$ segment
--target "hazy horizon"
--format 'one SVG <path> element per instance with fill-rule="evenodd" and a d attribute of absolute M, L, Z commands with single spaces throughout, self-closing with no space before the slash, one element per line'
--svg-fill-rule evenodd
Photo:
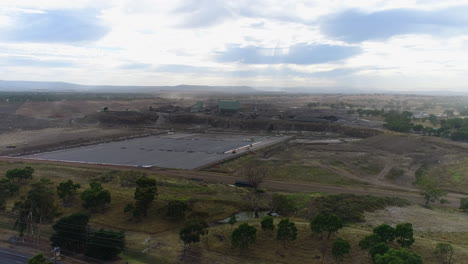
<path fill-rule="evenodd" d="M 466 92 L 468 61 L 468 19 L 465 15 L 468 10 L 468 1 L 349 1 L 332 2 L 324 1 L 224 1 L 212 0 L 158 1 L 142 0 L 102 1 L 78 0 L 73 2 L 48 0 L 22 1 L 4 0 L 0 5 L 0 80 L 64 82 L 86 85 L 154 86 L 196 85 L 289 88 L 305 87 L 325 89 L 360 89 L 374 91 L 441 91 Z"/>

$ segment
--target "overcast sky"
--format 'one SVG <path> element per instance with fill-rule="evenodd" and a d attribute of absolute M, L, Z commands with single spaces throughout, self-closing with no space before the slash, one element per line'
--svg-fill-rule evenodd
<path fill-rule="evenodd" d="M 257 0 L 105 0 L 0 0 L 0 80 L 63 81 L 85 84 L 144 85 L 173 85 L 184 84 L 217 85 L 242 85 L 276 87 L 288 86 L 370 88 L 393 90 L 439 90 L 468 91 L 468 1 L 434 0 L 325 0 L 321 1 Z"/>

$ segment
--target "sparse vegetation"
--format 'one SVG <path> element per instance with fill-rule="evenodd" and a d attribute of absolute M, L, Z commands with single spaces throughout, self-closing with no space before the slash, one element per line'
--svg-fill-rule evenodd
<path fill-rule="evenodd" d="M 435 257 L 436 257 L 439 264 L 452 264 L 453 262 L 453 260 L 454 250 L 452 245 L 447 243 L 438 243 L 435 248 L 434 253 Z"/>

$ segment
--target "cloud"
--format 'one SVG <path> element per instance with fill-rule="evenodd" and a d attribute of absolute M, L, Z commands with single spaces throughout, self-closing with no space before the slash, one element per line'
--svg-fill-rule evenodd
<path fill-rule="evenodd" d="M 109 30 L 106 26 L 101 23 L 95 10 L 85 9 L 81 10 L 53 10 L 38 12 L 18 12 L 13 18 L 13 23 L 12 27 L 0 31 L 0 40 L 19 42 L 54 43 L 68 43 L 88 41 L 94 41 L 99 39 L 105 35 Z"/>
<path fill-rule="evenodd" d="M 200 67 L 188 65 L 178 65 L 168 64 L 166 65 L 161 65 L 155 68 L 154 72 L 173 73 L 198 74 L 213 76 L 238 77 L 240 78 L 261 77 L 276 77 L 280 76 L 287 77 L 316 78 L 335 78 L 348 76 L 361 70 L 361 68 L 337 68 L 332 70 L 311 72 L 292 69 L 286 66 L 276 67 L 270 67 L 270 66 L 258 69 L 232 70 L 223 70 L 213 67 Z"/>
<path fill-rule="evenodd" d="M 159 66 L 155 68 L 154 72 L 160 72 L 181 73 L 214 73 L 216 69 L 209 67 L 205 67 L 199 66 L 201 67 L 188 65 L 170 64 L 165 64 Z"/>
<path fill-rule="evenodd" d="M 177 15 L 181 14 L 185 15 L 182 23 L 179 24 L 180 27 L 189 28 L 209 27 L 218 24 L 222 22 L 226 19 L 231 17 L 232 15 L 231 11 L 228 8 L 222 1 L 214 0 L 186 0 L 188 1 L 183 1 L 183 5 L 180 6 L 173 11 Z"/>
<path fill-rule="evenodd" d="M 280 76 L 285 77 L 315 78 L 321 78 L 325 79 L 330 78 L 339 78 L 349 76 L 356 72 L 363 70 L 358 68 L 339 68 L 331 70 L 311 72 L 303 71 L 292 69 L 288 67 L 274 68 L 269 68 L 253 70 L 245 70 L 226 72 L 227 76 L 228 75 L 239 77 L 260 77 L 258 76 L 267 77 L 276 77 Z"/>
<path fill-rule="evenodd" d="M 218 62 L 238 62 L 246 64 L 297 64 L 301 65 L 316 64 L 342 60 L 353 56 L 361 52 L 360 48 L 351 46 L 344 46 L 324 44 L 297 44 L 286 49 L 280 49 L 264 48 L 253 46 L 242 47 L 238 46 L 230 46 L 224 51 L 217 54 L 216 58 Z"/>
<path fill-rule="evenodd" d="M 118 67 L 119 69 L 130 70 L 147 69 L 151 67 L 152 65 L 153 64 L 141 63 L 127 63 L 129 64 L 124 64 Z"/>
<path fill-rule="evenodd" d="M 321 31 L 330 37 L 350 42 L 359 42 L 369 40 L 384 40 L 396 35 L 409 34 L 429 34 L 433 35 L 457 33 L 461 30 L 467 33 L 468 25 L 468 15 L 467 17 L 468 7 L 461 7 L 432 11 L 428 11 L 412 9 L 394 9 L 367 13 L 356 10 L 349 10 L 333 15 L 324 18 L 320 24 Z"/>
<path fill-rule="evenodd" d="M 0 65 L 4 66 L 23 67 L 35 67 L 58 68 L 69 68 L 77 66 L 74 62 L 65 60 L 42 60 L 28 57 L 14 56 L 9 56 L 7 57 L 0 58 Z"/>

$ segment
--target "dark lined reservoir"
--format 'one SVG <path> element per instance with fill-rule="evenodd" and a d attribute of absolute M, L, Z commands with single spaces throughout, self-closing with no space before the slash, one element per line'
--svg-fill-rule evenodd
<path fill-rule="evenodd" d="M 256 149 L 282 141 L 289 137 L 283 136 L 265 136 L 245 135 L 223 134 L 195 134 L 178 133 L 171 135 L 163 135 L 146 137 L 100 144 L 76 148 L 67 149 L 24 156 L 24 158 L 58 161 L 103 164 L 123 165 L 149 167 L 155 166 L 156 167 L 186 169 L 193 169 L 226 159 L 250 149 Z"/>

